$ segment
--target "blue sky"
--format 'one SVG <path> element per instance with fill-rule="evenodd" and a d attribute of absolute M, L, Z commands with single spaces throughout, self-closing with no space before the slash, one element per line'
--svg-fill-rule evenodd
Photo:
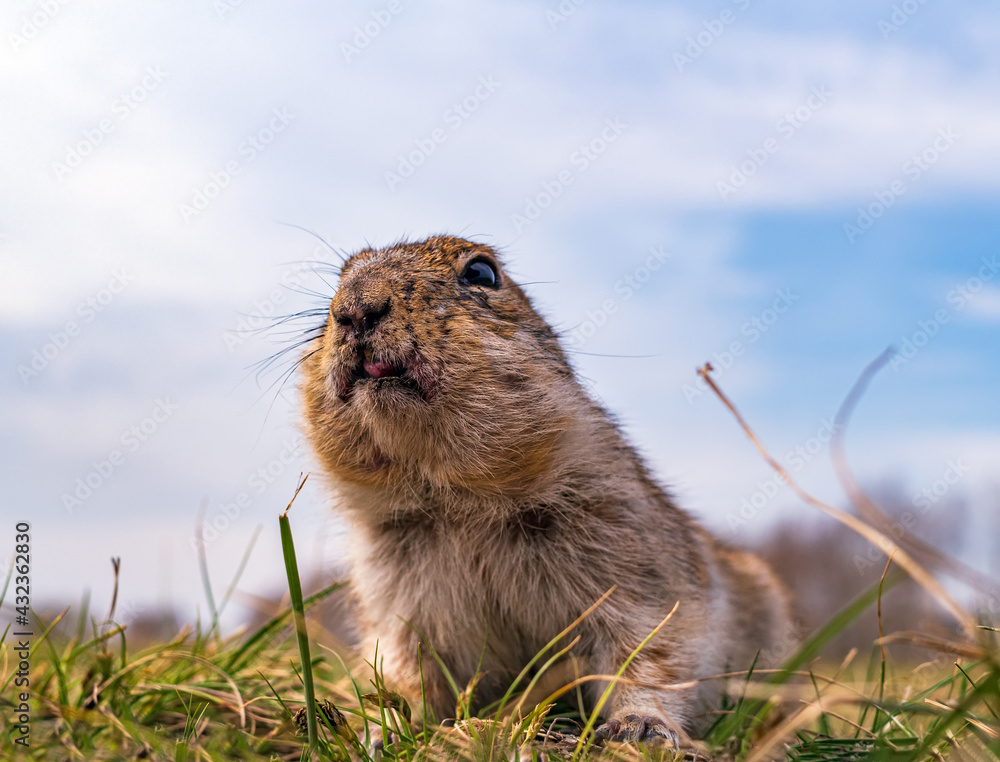
<path fill-rule="evenodd" d="M 849 438 L 851 461 L 866 483 L 894 480 L 910 496 L 933 484 L 956 458 L 968 468 L 958 488 L 972 498 L 983 537 L 994 536 L 1000 503 L 1000 275 L 988 267 L 1000 253 L 1000 12 L 987 2 L 846 2 L 825 8 L 788 2 L 489 2 L 458 8 L 443 3 L 373 2 L 340 7 L 208 0 L 195 6 L 13 2 L 2 11 L 0 157 L 0 323 L 3 519 L 34 521 L 35 589 L 40 600 L 75 599 L 90 586 L 98 603 L 110 594 L 109 556 L 123 555 L 123 599 L 139 608 L 170 600 L 187 616 L 201 598 L 190 537 L 199 505 L 226 527 L 207 549 L 218 586 L 226 583 L 256 526 L 264 527 L 245 579 L 249 591 L 281 590 L 276 516 L 311 459 L 296 447 L 294 384 L 277 395 L 247 370 L 278 346 L 239 329 L 247 314 L 301 310 L 314 302 L 292 289 L 330 289 L 293 262 L 331 256 L 286 222 L 310 228 L 345 250 L 445 231 L 471 235 L 498 246 L 543 313 L 568 336 L 583 381 L 620 419 L 663 481 L 706 523 L 734 540 L 809 510 L 782 492 L 737 530 L 728 519 L 770 476 L 717 400 L 685 393 L 697 366 L 740 343 L 740 354 L 718 377 L 778 455 L 796 450 L 821 433 L 860 370 L 887 346 L 935 333 L 908 361 L 882 371 L 859 408 Z M 343 536 L 317 479 L 303 492 L 296 517 L 312 567 L 333 568 Z M 834 503 L 841 499 L 823 448 L 796 475 Z M 89 476 L 99 487 L 70 512 L 63 497 Z M 992 549 L 985 543 L 970 560 L 982 566 Z"/>

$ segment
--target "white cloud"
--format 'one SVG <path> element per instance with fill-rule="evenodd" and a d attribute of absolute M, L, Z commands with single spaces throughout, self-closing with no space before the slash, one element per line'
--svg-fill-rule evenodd
<path fill-rule="evenodd" d="M 968 301 L 968 313 L 985 322 L 1000 322 L 1000 287 L 992 286 L 984 286 L 982 290 Z"/>
<path fill-rule="evenodd" d="M 733 501 L 758 478 L 759 464 L 751 465 L 735 430 L 732 454 L 702 427 L 723 417 L 707 400 L 689 408 L 680 390 L 698 364 L 725 348 L 785 278 L 734 258 L 742 243 L 735 228 L 697 221 L 703 212 L 855 207 L 901 174 L 903 163 L 951 124 L 961 137 L 908 192 L 925 203 L 996 191 L 1000 171 L 1000 100 L 996 96 L 996 24 L 977 21 L 965 47 L 972 65 L 899 38 L 883 45 L 870 18 L 859 33 L 841 22 L 832 33 L 806 33 L 743 16 L 679 73 L 673 57 L 706 20 L 676 4 L 584 5 L 564 23 L 550 29 L 543 4 L 493 3 L 458 10 L 443 2 L 408 5 L 348 63 L 341 49 L 375 10 L 314 4 L 293 11 L 245 2 L 221 19 L 208 3 L 198 6 L 112 4 L 91 12 L 69 3 L 20 51 L 0 43 L 0 97 L 9 116 L 0 123 L 0 313 L 12 370 L 122 266 L 135 273 L 135 283 L 65 356 L 27 393 L 12 371 L 0 410 L 19 442 L 7 466 L 13 492 L 42 516 L 58 516 L 58 495 L 159 393 L 180 395 L 188 406 L 160 447 L 120 480 L 120 503 L 101 514 L 108 517 L 140 503 L 184 516 L 202 498 L 234 493 L 258 461 L 278 449 L 295 413 L 282 402 L 265 425 L 252 388 L 232 393 L 246 365 L 268 353 L 259 343 L 228 354 L 221 334 L 272 291 L 289 261 L 316 258 L 316 241 L 274 220 L 309 226 L 344 248 L 449 230 L 481 235 L 505 248 L 523 280 L 559 282 L 529 289 L 564 328 L 581 323 L 641 261 L 650 246 L 664 245 L 674 256 L 583 350 L 662 355 L 647 361 L 577 360 L 615 410 L 634 420 L 638 440 L 666 475 L 681 474 L 685 492 L 710 512 Z M 750 398 L 780 382 L 763 340 L 726 379 L 727 389 Z M 510 217 L 567 168 L 574 178 L 540 221 L 516 236 Z M 781 146 L 729 201 L 721 199 L 716 183 L 770 137 Z M 437 127 L 447 138 L 394 193 L 384 174 Z M 571 157 L 616 116 L 629 126 L 585 171 Z M 832 94 L 786 141 L 777 121 L 803 104 L 817 85 Z M 52 168 L 104 121 L 114 126 L 60 182 Z M 274 109 L 287 109 L 295 119 L 250 160 L 240 145 L 269 126 Z M 455 128 L 445 114 L 475 93 L 478 77 L 493 77 L 500 86 Z M 167 75 L 122 117 L 121 98 L 142 85 L 151 66 Z M 1000 298 L 991 287 L 969 305 L 976 316 L 995 321 Z M 199 192 L 218 196 L 186 223 L 179 209 Z M 35 4 L 6 10 L 5 27 L 16 29 Z M 223 186 L 218 178 L 234 160 L 241 170 Z"/>
<path fill-rule="evenodd" d="M 93 264 L 141 260 L 149 293 L 183 293 L 211 301 L 222 281 L 250 292 L 268 276 L 246 270 L 271 259 L 288 238 L 269 226 L 274 217 L 337 228 L 337 238 L 350 242 L 471 225 L 502 240 L 513 237 L 509 216 L 570 161 L 571 153 L 599 133 L 605 118 L 617 116 L 629 125 L 625 134 L 566 191 L 553 215 L 656 201 L 680 207 L 854 205 L 902 174 L 903 162 L 932 142 L 938 129 L 952 125 L 961 138 L 912 190 L 912 194 L 995 187 L 1000 173 L 1000 104 L 992 89 L 996 53 L 985 38 L 972 43 L 984 62 L 974 71 L 924 50 L 841 34 L 809 38 L 739 19 L 681 73 L 671 58 L 705 19 L 670 6 L 584 7 L 564 24 L 550 30 L 541 7 L 497 4 L 456 16 L 442 5 L 406 8 L 348 64 L 338 47 L 369 14 L 325 9 L 311 22 L 242 5 L 224 18 L 163 6 L 147 21 L 123 6 L 94 20 L 67 8 L 23 51 L 6 50 L 0 92 L 19 117 L 0 124 L 0 144 L 8 179 L 1 186 L 8 249 L 20 260 L 51 263 L 44 269 L 9 263 L 20 287 L 5 281 L 1 308 L 8 315 L 55 310 Z M 441 123 L 445 110 L 471 93 L 479 75 L 501 81 L 500 89 L 471 116 L 401 188 L 391 193 L 382 177 L 417 140 Z M 196 218 L 186 224 L 177 210 L 239 154 L 240 142 L 263 127 L 273 109 L 289 108 L 297 119 Z M 726 203 L 716 184 L 768 138 L 776 138 L 781 149 Z M 51 166 L 106 118 L 116 128 L 72 174 L 57 182 Z M 814 85 L 828 88 L 831 99 L 786 141 L 775 124 L 804 103 Z M 123 121 L 113 105 L 141 82 L 150 66 L 169 73 Z M 117 40 L 111 56 L 100 47 L 105 39 Z"/>

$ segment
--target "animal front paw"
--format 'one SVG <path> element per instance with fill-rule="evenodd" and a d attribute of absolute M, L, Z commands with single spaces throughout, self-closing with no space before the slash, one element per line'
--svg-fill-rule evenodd
<path fill-rule="evenodd" d="M 643 716 L 630 714 L 619 720 L 613 718 L 597 728 L 595 733 L 598 738 L 609 741 L 620 742 L 627 742 L 634 741 L 654 744 L 663 743 L 670 743 L 676 748 L 680 748 L 681 740 L 679 732 L 662 720 L 653 716 Z"/>

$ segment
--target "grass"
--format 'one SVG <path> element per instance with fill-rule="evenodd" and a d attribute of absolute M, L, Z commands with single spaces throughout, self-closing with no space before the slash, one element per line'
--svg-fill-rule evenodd
<path fill-rule="evenodd" d="M 375 675 L 373 681 L 353 679 L 342 656 L 327 649 L 303 649 L 299 634 L 315 643 L 324 639 L 315 622 L 299 630 L 291 607 L 252 632 L 221 638 L 214 622 L 189 628 L 170 641 L 135 651 L 129 647 L 126 628 L 100 625 L 89 618 L 85 601 L 72 628 L 66 627 L 69 610 L 37 626 L 31 652 L 33 693 L 31 743 L 27 750 L 14 745 L 11 723 L 17 704 L 12 681 L 18 661 L 6 632 L 0 645 L 0 759 L 73 760 L 345 760 L 501 760 L 538 758 L 540 753 L 551 760 L 686 758 L 664 750 L 595 746 L 591 730 L 597 718 L 583 715 L 571 704 L 573 690 L 534 705 L 518 702 L 520 690 L 534 683 L 556 654 L 543 652 L 506 697 L 504 713 L 470 713 L 467 686 L 456 686 L 459 722 L 452 727 L 420 727 L 410 722 L 410 707 Z M 853 656 L 838 665 L 816 659 L 824 644 L 857 617 L 873 615 L 877 599 L 894 582 L 893 575 L 855 600 L 805 643 L 781 671 L 731 677 L 732 695 L 698 753 L 688 752 L 686 759 L 749 760 L 1000 760 L 1000 673 L 995 630 L 982 626 L 980 646 L 938 643 L 940 651 L 954 647 L 965 655 L 958 661 L 941 654 L 922 664 L 895 664 L 889 648 L 874 647 L 867 660 Z M 295 603 L 304 625 L 308 610 L 337 590 L 336 583 Z M 378 755 L 369 752 L 371 739 L 378 734 L 389 741 Z M 316 724 L 312 758 L 307 730 L 310 707 Z M 317 701 L 306 704 L 306 684 L 313 684 Z M 291 544 L 285 546 L 286 560 L 295 561 Z M 343 654 L 351 664 L 361 663 L 357 655 Z"/>
<path fill-rule="evenodd" d="M 470 709 L 476 683 L 455 686 L 457 720 L 448 727 L 415 725 L 411 707 L 385 683 L 377 670 L 362 670 L 373 678 L 355 678 L 350 671 L 368 656 L 311 648 L 328 640 L 308 611 L 339 589 L 337 583 L 303 598 L 287 509 L 279 520 L 291 605 L 255 631 L 222 637 L 218 621 L 247 563 L 250 547 L 217 606 L 203 556 L 199 559 L 211 621 L 185 629 L 172 640 L 143 648 L 129 647 L 127 628 L 114 624 L 115 604 L 102 622 L 90 617 L 88 602 L 37 624 L 31 646 L 31 735 L 28 749 L 14 744 L 20 692 L 13 686 L 20 659 L 8 625 L 0 640 L 0 759 L 67 760 L 360 760 L 364 762 L 462 760 L 469 762 L 523 760 L 582 762 L 594 759 L 730 760 L 744 762 L 784 759 L 794 762 L 877 760 L 896 762 L 1000 760 L 1000 644 L 995 622 L 980 624 L 965 610 L 955 617 L 967 627 L 961 641 L 924 633 L 896 633 L 880 639 L 865 657 L 853 652 L 838 664 L 822 658 L 824 646 L 860 616 L 880 616 L 881 599 L 902 575 L 887 568 L 883 578 L 813 633 L 781 669 L 728 675 L 725 701 L 703 743 L 685 751 L 596 743 L 593 733 L 599 712 L 589 714 L 573 701 L 579 681 L 566 685 L 536 704 L 525 697 L 573 646 L 553 650 L 580 620 L 572 624 L 530 662 L 500 702 L 475 714 Z M 895 642 L 919 644 L 929 656 L 927 662 L 896 662 L 892 653 Z M 866 524 L 876 542 L 894 558 L 895 545 Z M 910 576 L 921 577 L 915 560 L 903 555 Z M 8 591 L 10 573 L 0 595 L 1 605 Z M 957 604 L 941 595 L 945 610 Z M 750 439 L 760 445 L 737 414 Z M 670 614 L 657 628 L 669 627 Z"/>

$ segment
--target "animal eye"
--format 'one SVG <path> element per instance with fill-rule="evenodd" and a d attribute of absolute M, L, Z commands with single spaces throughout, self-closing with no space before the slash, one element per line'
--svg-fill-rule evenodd
<path fill-rule="evenodd" d="M 465 268 L 461 275 L 461 280 L 469 285 L 490 287 L 494 288 L 497 286 L 498 276 L 496 271 L 490 263 L 484 260 L 478 259 L 469 263 Z"/>

